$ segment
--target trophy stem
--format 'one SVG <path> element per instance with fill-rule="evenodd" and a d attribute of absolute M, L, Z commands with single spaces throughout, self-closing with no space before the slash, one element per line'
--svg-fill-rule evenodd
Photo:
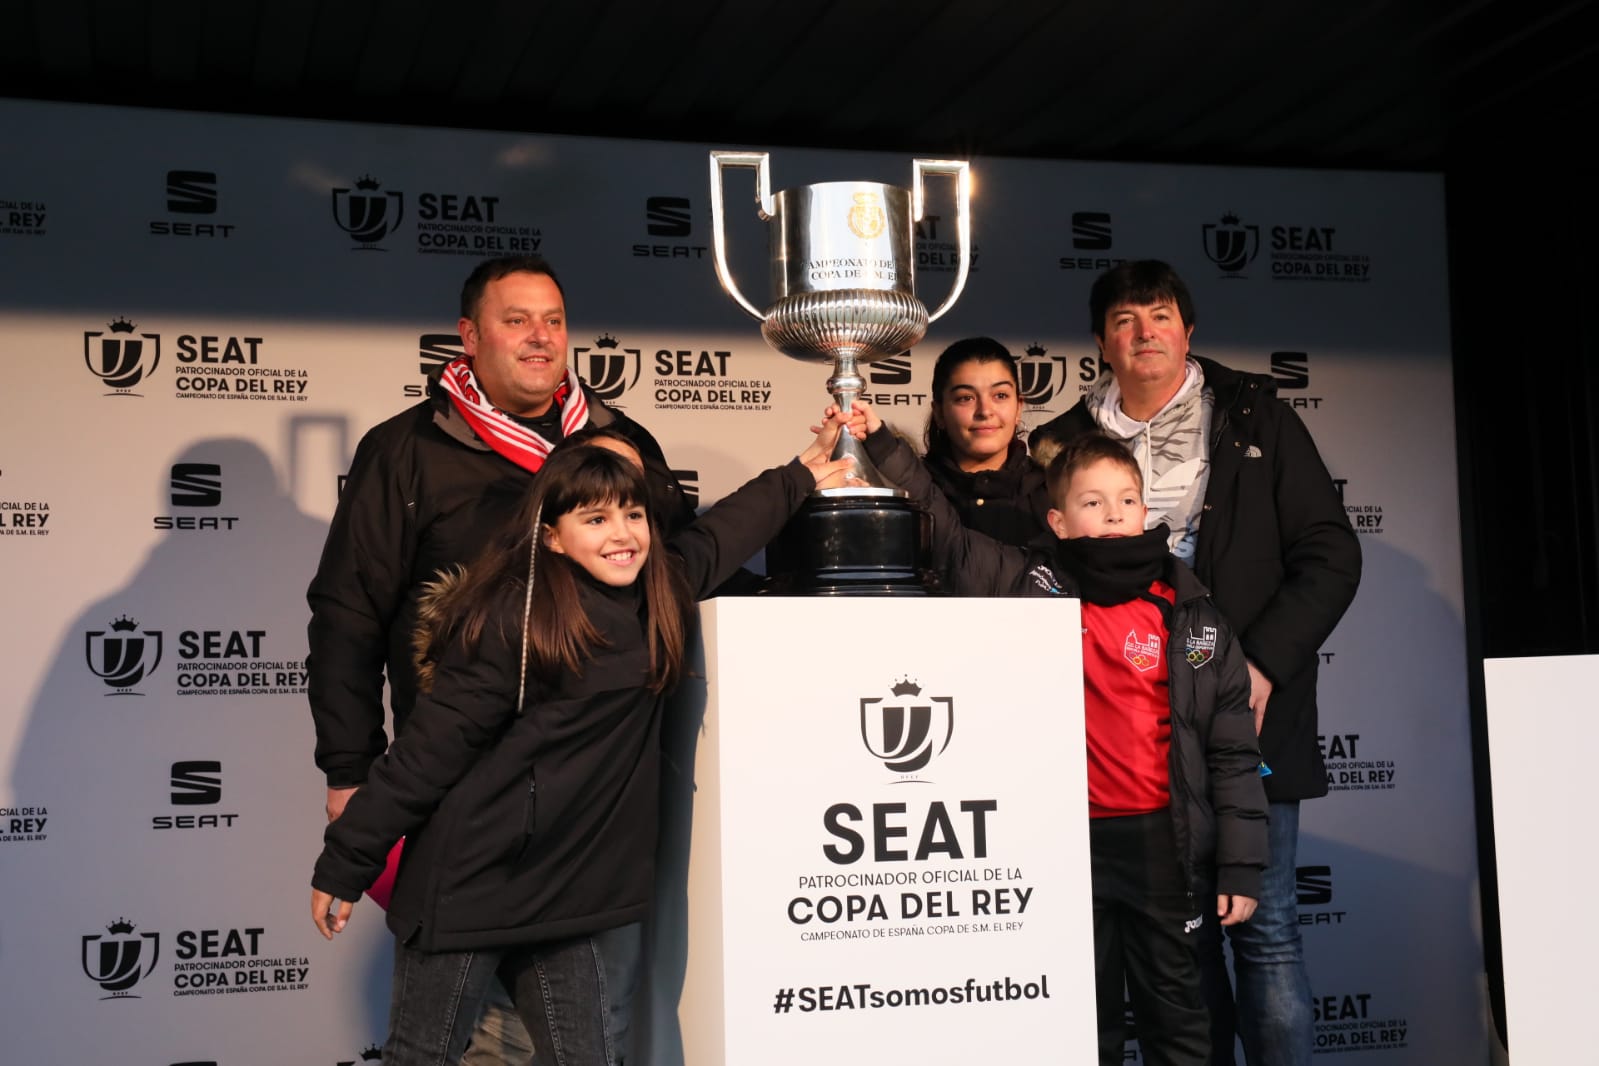
<path fill-rule="evenodd" d="M 888 482 L 869 457 L 862 443 L 847 432 L 841 432 L 829 458 L 837 460 L 849 455 L 854 461 L 848 487 L 822 491 L 830 495 L 855 494 L 869 489 L 871 495 L 890 494 L 904 496 L 904 492 Z M 835 352 L 833 374 L 825 384 L 839 410 L 847 410 L 859 395 L 865 383 L 858 370 L 856 353 L 852 350 Z"/>

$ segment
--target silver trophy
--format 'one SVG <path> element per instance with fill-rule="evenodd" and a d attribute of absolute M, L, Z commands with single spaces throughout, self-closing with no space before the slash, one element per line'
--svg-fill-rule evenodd
<path fill-rule="evenodd" d="M 864 386 L 860 367 L 906 351 L 922 339 L 928 327 L 954 304 L 965 287 L 970 265 L 970 173 L 967 161 L 914 160 L 912 189 L 865 181 L 820 183 L 771 193 L 768 153 L 716 151 L 709 155 L 714 266 L 721 285 L 747 313 L 760 321 L 768 344 L 793 358 L 833 365 L 826 388 L 841 409 L 852 403 Z M 835 504 L 813 503 L 796 521 L 796 534 L 782 539 L 803 547 L 802 569 L 834 575 L 811 583 L 819 591 L 877 591 L 879 573 L 926 569 L 911 557 L 925 553 L 925 517 L 903 502 L 904 492 L 887 484 L 854 437 L 842 433 L 832 458 L 854 457 L 850 485 L 814 494 Z M 743 294 L 727 263 L 722 180 L 727 168 L 755 169 L 758 216 L 768 224 L 772 301 L 763 311 Z M 915 293 L 914 226 L 924 213 L 924 176 L 943 175 L 955 178 L 958 269 L 950 292 L 930 315 Z M 921 527 L 921 534 L 910 536 L 909 525 Z"/>

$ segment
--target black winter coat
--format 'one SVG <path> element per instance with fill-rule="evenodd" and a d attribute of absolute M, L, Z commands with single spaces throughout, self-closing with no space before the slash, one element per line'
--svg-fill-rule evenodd
<path fill-rule="evenodd" d="M 1024 443 L 1012 440 L 1005 463 L 1000 469 L 971 472 L 962 471 L 949 457 L 929 455 L 923 459 L 935 484 L 959 513 L 963 524 L 1007 544 L 1024 546 L 1041 536 L 1048 536 L 1047 514 L 1050 508 L 1043 470 L 1028 454 Z"/>
<path fill-rule="evenodd" d="M 525 497 L 534 475 L 489 449 L 458 414 L 435 379 L 429 383 L 429 398 L 371 429 L 359 443 L 307 595 L 312 614 L 309 625 L 308 694 L 316 731 L 316 761 L 331 788 L 363 784 L 370 764 L 387 747 L 382 696 L 386 669 L 397 736 L 417 696 L 410 644 L 422 585 L 447 567 L 470 562 Z M 591 422 L 616 427 L 634 443 L 645 460 L 651 507 L 661 528 L 669 532 L 691 521 L 694 513 L 649 431 L 588 393 Z"/>
<path fill-rule="evenodd" d="M 1172 711 L 1169 773 L 1173 829 L 1191 889 L 1196 894 L 1213 891 L 1259 898 L 1261 873 L 1267 860 L 1266 801 L 1259 774 L 1260 757 L 1248 704 L 1249 682 L 1245 661 L 1234 634 L 1196 577 L 1174 557 L 1167 563 L 1165 579 L 1176 591 L 1167 645 L 1197 651 L 1193 658 L 1169 656 L 1169 691 Z M 933 514 L 933 554 L 938 565 L 953 575 L 956 594 L 974 596 L 1074 596 L 1076 588 L 1069 574 L 1039 542 L 1025 549 L 1006 545 L 962 527 L 957 513 L 933 486 L 923 466 L 908 447 L 885 428 L 867 438 L 867 451 L 882 473 Z"/>
<path fill-rule="evenodd" d="M 1269 376 L 1235 371 L 1200 357 L 1205 387 L 1213 390 L 1214 404 L 1209 450 L 1210 472 L 1196 546 L 1195 572 L 1237 632 L 1245 654 L 1274 684 L 1258 743 L 1272 774 L 1265 779 L 1267 797 L 1274 802 L 1318 797 L 1327 794 L 1326 770 L 1320 747 L 1316 688 L 1320 648 L 1354 598 L 1361 572 L 1361 551 L 1338 492 L 1304 423 L 1276 394 L 1275 382 Z M 1097 429 L 1082 401 L 1032 433 L 1028 442 L 1036 453 Z"/>
<path fill-rule="evenodd" d="M 470 655 L 453 641 L 434 668 L 432 686 L 419 696 L 409 722 L 338 819 L 329 825 L 311 884 L 339 899 L 354 900 L 376 880 L 394 843 L 407 838 L 386 922 L 396 938 L 421 951 L 464 951 L 542 941 L 599 931 L 646 918 L 653 889 L 658 820 L 661 716 L 665 699 L 644 687 L 649 658 L 638 592 L 581 581 L 582 605 L 609 644 L 596 650 L 580 676 L 563 671 L 549 683 L 529 684 L 522 712 L 516 710 L 524 590 L 507 590 L 502 623 L 486 625 L 479 647 Z M 797 461 L 763 474 L 728 497 L 671 540 L 671 549 L 690 590 L 698 597 L 713 589 L 774 536 L 815 486 L 811 472 Z"/>

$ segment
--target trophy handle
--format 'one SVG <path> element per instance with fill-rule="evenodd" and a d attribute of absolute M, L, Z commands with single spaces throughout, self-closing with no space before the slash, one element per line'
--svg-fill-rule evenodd
<path fill-rule="evenodd" d="M 920 222 L 924 212 L 923 178 L 927 174 L 955 176 L 957 180 L 956 201 L 956 225 L 959 266 L 951 291 L 937 308 L 927 318 L 929 323 L 937 320 L 952 306 L 961 294 L 968 278 L 970 261 L 970 200 L 971 182 L 969 164 L 965 161 L 916 159 L 914 163 L 913 208 L 913 221 Z"/>
<path fill-rule="evenodd" d="M 762 152 L 712 151 L 710 155 L 710 198 L 715 272 L 722 286 L 749 315 L 764 322 L 767 316 L 753 305 L 741 292 L 727 264 L 724 228 L 723 173 L 727 167 L 756 169 L 756 200 L 760 218 L 768 222 L 776 213 L 770 190 L 769 153 Z"/>

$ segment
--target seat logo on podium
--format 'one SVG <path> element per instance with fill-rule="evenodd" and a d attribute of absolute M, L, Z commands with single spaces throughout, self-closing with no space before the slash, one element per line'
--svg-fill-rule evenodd
<path fill-rule="evenodd" d="M 902 678 L 890 688 L 892 701 L 881 697 L 861 697 L 860 705 L 862 739 L 868 752 L 883 763 L 890 772 L 909 775 L 919 773 L 947 748 L 953 733 L 953 697 L 941 696 L 922 697 L 922 687 L 913 680 Z"/>

